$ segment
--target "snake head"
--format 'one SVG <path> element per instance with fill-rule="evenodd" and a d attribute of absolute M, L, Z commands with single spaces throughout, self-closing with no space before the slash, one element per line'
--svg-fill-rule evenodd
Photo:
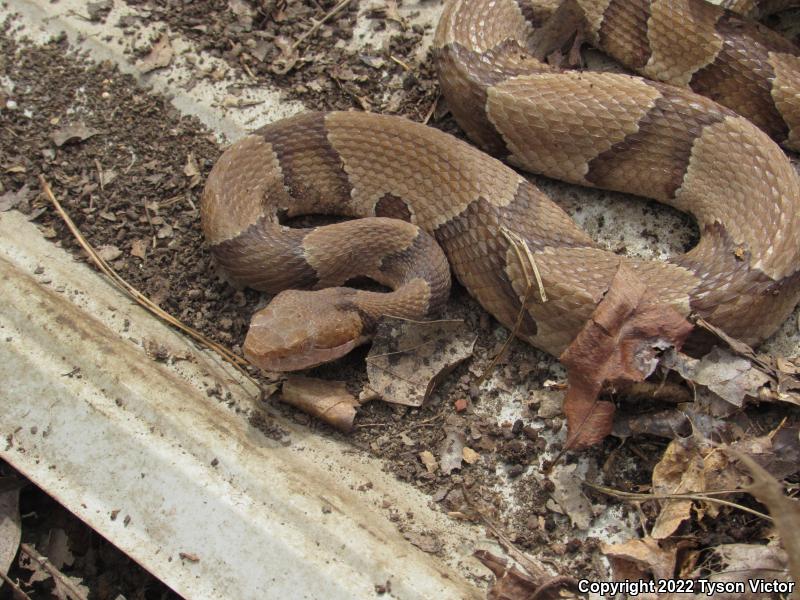
<path fill-rule="evenodd" d="M 279 293 L 268 305 L 253 316 L 243 347 L 245 357 L 254 365 L 267 371 L 293 371 L 307 369 L 343 356 L 368 339 L 363 333 L 363 325 L 360 315 L 347 300 L 347 295 L 353 292 L 344 288 L 328 288 L 320 291 L 303 291 L 289 290 Z"/>

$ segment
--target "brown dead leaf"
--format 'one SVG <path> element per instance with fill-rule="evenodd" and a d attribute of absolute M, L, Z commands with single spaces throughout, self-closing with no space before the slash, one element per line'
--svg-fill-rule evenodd
<path fill-rule="evenodd" d="M 480 454 L 471 448 L 465 446 L 462 450 L 462 457 L 464 461 L 468 464 L 475 464 L 480 458 Z"/>
<path fill-rule="evenodd" d="M 757 398 L 759 394 L 759 389 L 770 381 L 770 377 L 745 358 L 719 348 L 715 348 L 699 360 L 675 351 L 668 353 L 662 362 L 666 366 L 674 370 L 686 380 L 704 386 L 725 400 L 738 407 L 742 407 L 746 396 Z"/>
<path fill-rule="evenodd" d="M 21 519 L 19 511 L 19 487 L 15 486 L 0 493 L 0 573 L 7 574 L 17 553 L 21 538 Z"/>
<path fill-rule="evenodd" d="M 791 576 L 795 582 L 800 582 L 800 534 L 800 503 L 797 499 L 786 496 L 783 486 L 754 460 L 750 457 L 738 451 L 727 447 L 726 452 L 730 453 L 744 464 L 751 473 L 753 481 L 749 489 L 750 493 L 768 508 L 770 514 L 774 520 L 776 529 L 781 539 L 781 544 L 788 555 L 789 569 Z"/>
<path fill-rule="evenodd" d="M 601 549 L 612 564 L 614 580 L 663 579 L 673 579 L 676 563 L 676 548 L 672 546 L 662 548 L 658 541 L 649 536 L 642 539 L 632 539 L 619 544 L 602 544 Z"/>
<path fill-rule="evenodd" d="M 117 259 L 122 255 L 122 251 L 118 247 L 114 245 L 110 245 L 106 244 L 101 246 L 97 248 L 97 253 L 103 260 L 107 262 L 111 262 Z"/>
<path fill-rule="evenodd" d="M 540 568 L 537 573 L 538 578 L 524 571 L 506 559 L 496 556 L 485 550 L 477 550 L 472 554 L 495 575 L 495 582 L 488 591 L 487 600 L 527 600 L 534 598 L 548 599 L 574 596 L 570 593 L 564 594 L 561 590 L 568 589 L 575 591 L 577 583 L 573 578 L 560 576 L 548 577 Z"/>
<path fill-rule="evenodd" d="M 697 445 L 690 439 L 677 439 L 671 442 L 660 461 L 653 470 L 652 480 L 654 493 L 659 495 L 670 494 L 681 494 L 706 491 L 705 475 L 705 466 Z M 650 535 L 657 540 L 664 539 L 672 535 L 684 521 L 691 517 L 692 500 L 684 499 L 665 500 Z"/>
<path fill-rule="evenodd" d="M 137 63 L 137 67 L 142 74 L 148 73 L 154 70 L 169 66 L 173 57 L 173 49 L 167 34 L 163 34 L 158 41 L 153 44 L 149 53 Z"/>
<path fill-rule="evenodd" d="M 424 464 L 426 468 L 429 473 L 433 473 L 438 469 L 438 464 L 433 454 L 429 451 L 424 451 L 419 453 L 420 461 Z"/>
<path fill-rule="evenodd" d="M 530 598 L 536 591 L 538 587 L 534 579 L 512 564 L 509 568 L 507 560 L 496 556 L 485 550 L 478 550 L 473 555 L 492 571 L 496 579 L 487 596 L 488 600 L 520 600 Z"/>
<path fill-rule="evenodd" d="M 439 462 L 442 473 L 449 476 L 455 469 L 460 469 L 463 457 L 463 452 L 466 441 L 464 430 L 464 424 L 461 418 L 451 414 L 447 419 L 444 426 L 445 438 L 442 442 L 439 448 Z"/>
<path fill-rule="evenodd" d="M 443 378 L 460 363 L 472 355 L 476 336 L 462 321 L 446 321 L 418 322 L 391 318 L 387 318 L 379 325 L 369 354 L 366 360 L 370 388 L 378 393 L 384 401 L 411 406 L 421 406 Z"/>
<path fill-rule="evenodd" d="M 64 126 L 51 133 L 50 138 L 58 148 L 69 143 L 82 142 L 100 133 L 98 130 L 88 127 L 82 122 L 77 122 L 73 124 Z"/>
<path fill-rule="evenodd" d="M 598 305 L 590 320 L 559 358 L 568 371 L 569 388 L 563 405 L 568 423 L 568 448 L 581 448 L 597 443 L 610 433 L 612 429 L 614 405 L 597 399 L 604 382 L 641 381 L 651 374 L 658 363 L 658 353 L 669 347 L 679 347 L 693 327 L 670 306 L 660 304 L 649 297 L 646 285 L 640 282 L 629 268 L 621 264 L 603 299 Z"/>
<path fill-rule="evenodd" d="M 724 600 L 767 600 L 775 595 L 752 591 L 749 586 L 749 581 L 760 579 L 769 581 L 776 580 L 788 582 L 787 555 L 776 543 L 766 545 L 754 544 L 725 544 L 711 548 L 710 553 L 703 562 L 690 576 L 704 579 L 710 582 L 740 582 L 744 584 L 745 593 L 726 593 L 722 591 L 714 593 L 713 598 Z"/>
<path fill-rule="evenodd" d="M 324 421 L 339 430 L 346 433 L 352 430 L 353 423 L 359 403 L 355 397 L 348 392 L 345 382 L 329 381 L 298 376 L 291 376 L 283 384 L 281 400 L 303 411 Z"/>
<path fill-rule="evenodd" d="M 4 212 L 14 208 L 28 200 L 31 194 L 31 193 L 26 183 L 17 191 L 10 190 L 0 196 L 0 212 Z"/>
<path fill-rule="evenodd" d="M 275 46 L 279 49 L 280 54 L 277 58 L 273 60 L 270 70 L 277 75 L 284 75 L 293 69 L 297 64 L 299 57 L 297 49 L 292 41 L 284 36 L 277 36 L 273 42 Z"/>
<path fill-rule="evenodd" d="M 574 527 L 583 530 L 588 529 L 594 516 L 591 504 L 583 492 L 582 483 L 582 478 L 577 475 L 577 463 L 567 465 L 558 465 L 550 475 L 550 479 L 554 485 L 554 489 L 552 493 L 552 498 L 569 518 Z"/>
<path fill-rule="evenodd" d="M 196 159 L 193 153 L 191 151 L 187 156 L 186 163 L 183 170 L 185 176 L 190 179 L 189 186 L 190 190 L 195 187 L 201 182 L 201 173 Z"/>
<path fill-rule="evenodd" d="M 144 260 L 146 257 L 148 245 L 148 241 L 141 239 L 134 239 L 131 243 L 131 250 L 130 252 L 132 256 L 140 258 Z"/>

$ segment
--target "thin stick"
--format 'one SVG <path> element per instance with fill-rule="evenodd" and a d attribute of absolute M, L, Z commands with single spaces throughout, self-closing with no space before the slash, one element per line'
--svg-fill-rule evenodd
<path fill-rule="evenodd" d="M 24 543 L 20 545 L 20 550 L 38 563 L 54 580 L 57 588 L 62 587 L 66 590 L 69 596 L 74 600 L 88 600 L 86 595 L 78 588 L 50 562 L 48 558 L 44 557 L 29 544 Z"/>
<path fill-rule="evenodd" d="M 768 515 L 742 505 L 715 497 L 711 494 L 724 493 L 749 493 L 745 490 L 735 490 L 724 492 L 720 491 L 692 494 L 644 494 L 628 492 L 623 491 L 596 485 L 585 481 L 584 485 L 608 495 L 624 499 L 643 501 L 658 500 L 678 500 L 685 499 L 710 502 L 735 508 L 771 522 L 774 520 Z"/>
<path fill-rule="evenodd" d="M 315 22 L 313 26 L 296 40 L 292 46 L 292 50 L 296 50 L 298 46 L 302 43 L 309 37 L 315 34 L 323 24 L 338 13 L 349 4 L 352 0 L 342 0 L 319 21 Z"/>
<path fill-rule="evenodd" d="M 40 175 L 39 177 L 44 193 L 54 206 L 56 210 L 80 245 L 98 268 L 102 272 L 111 280 L 114 285 L 126 293 L 147 310 L 168 323 L 182 331 L 204 346 L 212 350 L 242 373 L 248 380 L 257 385 L 244 368 L 249 363 L 223 346 L 211 340 L 198 331 L 186 325 L 165 311 L 136 289 L 113 270 L 107 262 L 100 257 L 84 237 L 54 195 L 44 176 Z"/>
<path fill-rule="evenodd" d="M 484 383 L 496 366 L 499 361 L 505 354 L 512 340 L 518 333 L 521 327 L 525 312 L 533 287 L 528 271 L 525 267 L 526 261 L 533 272 L 542 303 L 547 302 L 547 298 L 542 279 L 533 256 L 526 241 L 517 234 L 509 230 L 505 226 L 501 226 L 500 231 L 509 242 L 517 255 L 527 285 L 525 293 L 513 328 L 500 350 L 486 369 L 474 384 L 478 387 Z"/>
<path fill-rule="evenodd" d="M 8 584 L 12 591 L 12 597 L 16 600 L 31 600 L 30 596 L 24 591 L 19 587 L 19 585 L 10 578 L 0 569 L 0 577 L 4 582 Z"/>

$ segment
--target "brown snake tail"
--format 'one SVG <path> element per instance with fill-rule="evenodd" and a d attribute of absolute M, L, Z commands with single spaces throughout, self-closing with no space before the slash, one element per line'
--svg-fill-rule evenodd
<path fill-rule="evenodd" d="M 437 32 L 435 52 L 443 91 L 456 118 L 475 142 L 525 169 L 575 183 L 634 193 L 663 202 L 696 216 L 702 239 L 689 253 L 661 263 L 621 257 L 597 246 L 561 209 L 511 168 L 445 133 L 400 118 L 361 113 L 306 114 L 266 126 L 232 145 L 222 156 L 208 177 L 201 216 L 206 237 L 220 265 L 238 282 L 273 293 L 290 288 L 313 288 L 315 292 L 283 291 L 253 320 L 244 351 L 255 364 L 272 371 L 305 368 L 338 357 L 366 339 L 382 314 L 421 319 L 443 305 L 449 289 L 449 268 L 482 306 L 508 327 L 515 323 L 530 277 L 503 230 L 517 234 L 530 248 L 549 300 L 543 302 L 535 293 L 527 304 L 519 335 L 539 348 L 558 356 L 586 325 L 622 266 L 648 287 L 651 294 L 683 315 L 698 314 L 738 338 L 754 344 L 769 335 L 787 318 L 800 297 L 798 268 L 800 184 L 791 164 L 777 145 L 751 121 L 690 90 L 619 74 L 553 71 L 526 53 L 526 42 L 546 12 L 537 13 L 523 0 L 448 1 Z M 648 65 L 662 60 L 655 30 L 664 5 L 694 7 L 692 1 L 576 0 L 584 6 L 606 47 L 632 22 L 621 6 L 647 6 L 648 37 L 635 30 L 627 39 L 649 40 Z M 303 214 L 334 214 L 363 219 L 310 229 L 292 229 L 281 224 L 281 219 Z M 387 294 L 340 287 L 356 276 L 367 276 L 393 289 Z M 708 66 L 695 59 L 695 72 Z"/>

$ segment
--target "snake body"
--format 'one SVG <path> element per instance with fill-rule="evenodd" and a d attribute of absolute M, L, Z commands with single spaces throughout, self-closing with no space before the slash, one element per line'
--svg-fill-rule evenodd
<path fill-rule="evenodd" d="M 270 371 L 305 368 L 340 356 L 368 338 L 382 314 L 421 319 L 440 308 L 449 292 L 449 268 L 480 304 L 506 326 L 514 327 L 531 280 L 513 239 L 521 239 L 531 252 L 549 300 L 529 296 L 517 334 L 535 346 L 559 356 L 588 322 L 622 265 L 647 286 L 650 294 L 682 315 L 698 314 L 734 336 L 755 344 L 773 333 L 799 301 L 800 183 L 787 157 L 769 136 L 790 145 L 797 140 L 791 103 L 753 99 L 750 119 L 688 89 L 713 64 L 738 71 L 737 88 L 768 91 L 770 98 L 798 97 L 797 91 L 774 93 L 796 75 L 776 75 L 774 56 L 796 56 L 786 45 L 771 47 L 766 58 L 759 41 L 736 37 L 734 52 L 752 51 L 752 58 L 724 62 L 716 41 L 721 22 L 735 17 L 693 0 L 575 0 L 591 40 L 652 77 L 670 73 L 672 85 L 620 74 L 553 70 L 528 53 L 528 40 L 554 6 L 538 8 L 525 0 L 449 0 L 436 31 L 435 54 L 442 90 L 458 122 L 476 144 L 518 167 L 565 181 L 651 197 L 695 216 L 702 236 L 689 253 L 661 263 L 621 257 L 597 246 L 560 208 L 511 168 L 447 134 L 400 118 L 361 113 L 309 113 L 268 125 L 230 146 L 208 177 L 201 209 L 205 235 L 221 267 L 237 282 L 279 295 L 254 318 L 243 349 L 252 362 Z M 281 219 L 303 214 L 335 214 L 362 219 L 309 229 L 286 228 Z M 357 276 L 367 276 L 393 289 L 386 294 L 340 287 Z M 664 21 L 699 14 L 699 24 Z M 672 59 L 660 32 L 672 31 Z M 739 69 L 755 61 L 757 68 L 741 75 Z M 778 123 L 782 125 L 760 129 L 752 122 Z M 280 290 L 315 287 L 317 291 Z M 689 34 L 673 34 L 683 26 Z"/>

